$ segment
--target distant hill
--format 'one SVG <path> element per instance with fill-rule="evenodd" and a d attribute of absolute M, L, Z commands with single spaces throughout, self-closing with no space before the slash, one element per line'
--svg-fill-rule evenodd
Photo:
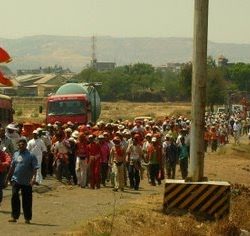
<path fill-rule="evenodd" d="M 51 36 L 32 36 L 16 39 L 8 39 L 0 38 L 0 46 L 4 47 L 9 52 L 13 58 L 12 62 L 8 64 L 12 71 L 16 71 L 16 69 L 31 69 L 48 66 L 59 65 L 77 72 L 83 69 L 86 65 L 90 63 L 91 55 L 91 37 Z M 96 43 L 96 54 L 98 61 L 114 61 L 119 65 L 130 64 L 140 62 L 149 63 L 157 66 L 171 62 L 186 62 L 191 60 L 192 56 L 192 38 L 124 38 L 106 37 L 102 36 L 97 38 Z M 230 62 L 250 62 L 250 44 L 234 44 L 209 42 L 208 47 L 208 54 L 216 58 L 221 54 L 228 58 Z"/>

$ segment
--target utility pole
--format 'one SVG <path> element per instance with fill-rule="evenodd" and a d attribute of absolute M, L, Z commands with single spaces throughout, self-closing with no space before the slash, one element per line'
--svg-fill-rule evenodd
<path fill-rule="evenodd" d="M 192 182 L 201 181 L 204 179 L 204 133 L 205 119 L 206 91 L 207 69 L 207 43 L 208 21 L 208 12 L 209 0 L 194 0 L 194 23 L 193 46 L 193 56 L 192 79 L 192 112 L 191 135 L 190 164 L 189 169 L 188 181 L 194 181 Z"/>
<path fill-rule="evenodd" d="M 91 39 L 92 39 L 92 46 L 91 44 L 92 48 L 92 52 L 91 61 L 91 65 L 94 69 L 97 61 L 96 54 L 96 37 L 93 35 Z"/>

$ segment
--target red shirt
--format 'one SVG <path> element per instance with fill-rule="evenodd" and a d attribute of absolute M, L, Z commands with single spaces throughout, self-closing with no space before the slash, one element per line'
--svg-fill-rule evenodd
<path fill-rule="evenodd" d="M 88 150 L 89 156 L 97 156 L 95 157 L 99 156 L 99 158 L 101 154 L 101 150 L 100 145 L 94 142 L 89 144 L 88 145 Z"/>
<path fill-rule="evenodd" d="M 76 147 L 76 156 L 81 157 L 86 157 L 90 156 L 88 154 L 88 145 L 86 143 L 82 142 L 77 142 Z"/>
<path fill-rule="evenodd" d="M 11 162 L 11 158 L 8 153 L 4 152 L 5 151 L 0 150 L 0 172 L 2 172 L 9 166 Z"/>

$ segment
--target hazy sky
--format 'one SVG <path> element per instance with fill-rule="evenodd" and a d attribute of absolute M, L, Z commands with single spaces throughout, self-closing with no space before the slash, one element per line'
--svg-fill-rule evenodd
<path fill-rule="evenodd" d="M 194 0 L 0 0 L 0 37 L 9 38 L 17 38 L 25 36 L 38 35 L 44 34 L 49 35 L 90 36 L 94 34 L 97 36 L 134 37 L 192 37 L 193 31 L 193 20 Z M 249 28 L 250 20 L 250 0 L 210 0 L 209 17 L 209 40 L 217 42 L 250 43 L 250 32 Z"/>

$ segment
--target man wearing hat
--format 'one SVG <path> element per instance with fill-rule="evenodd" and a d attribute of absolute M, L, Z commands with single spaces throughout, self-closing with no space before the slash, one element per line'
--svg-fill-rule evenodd
<path fill-rule="evenodd" d="M 129 163 L 128 168 L 129 177 L 130 183 L 130 188 L 134 188 L 134 190 L 139 190 L 140 178 L 141 161 L 143 156 L 143 153 L 141 145 L 139 145 L 139 137 L 135 135 L 133 138 L 133 143 L 127 147 L 127 154 L 126 161 Z"/>
<path fill-rule="evenodd" d="M 5 147 L 7 149 L 5 150 L 11 157 L 14 153 L 14 146 L 11 140 L 11 139 L 8 138 L 5 134 L 5 130 L 4 128 L 0 128 L 0 135 L 1 143 L 1 147 Z"/>
<path fill-rule="evenodd" d="M 159 176 L 162 160 L 162 145 L 159 144 L 159 142 L 156 137 L 152 137 L 151 143 L 149 145 L 147 151 L 147 159 L 149 162 L 149 169 L 150 181 L 151 185 L 155 186 L 157 181 L 159 185 L 161 184 L 161 180 L 160 180 Z"/>
<path fill-rule="evenodd" d="M 20 138 L 20 136 L 17 131 L 18 131 L 18 128 L 14 125 L 16 124 L 10 123 L 12 124 L 8 124 L 6 128 L 5 135 L 8 138 L 12 141 L 14 148 L 15 151 L 18 150 L 18 146 L 17 143 Z"/>
<path fill-rule="evenodd" d="M 108 171 L 108 164 L 110 152 L 110 149 L 108 144 L 105 140 L 105 139 L 104 135 L 100 134 L 98 137 L 99 142 L 101 150 L 100 165 L 101 182 L 103 186 L 106 186 L 106 183 Z"/>
<path fill-rule="evenodd" d="M 89 135 L 88 139 L 89 139 L 88 149 L 89 157 L 89 162 L 90 180 L 90 187 L 93 189 L 97 188 L 98 190 L 100 187 L 100 165 L 101 149 L 99 143 L 98 144 L 95 140 L 95 136 L 93 135 Z"/>
<path fill-rule="evenodd" d="M 12 186 L 12 196 L 11 200 L 12 212 L 12 217 L 8 222 L 17 222 L 20 215 L 20 200 L 19 193 L 21 189 L 23 213 L 25 219 L 25 223 L 29 224 L 32 217 L 32 186 L 35 181 L 37 169 L 39 168 L 37 158 L 27 150 L 27 140 L 23 138 L 18 141 L 18 146 L 19 150 L 14 153 L 9 172 L 8 173 L 5 184 L 7 185 L 8 181 L 11 180 Z"/>
<path fill-rule="evenodd" d="M 69 144 L 64 138 L 64 132 L 61 130 L 56 133 L 56 138 L 57 140 L 55 144 L 54 145 L 53 151 L 54 155 L 54 164 L 56 173 L 56 177 L 58 181 L 62 181 L 63 173 L 66 178 L 69 184 L 70 182 L 70 178 L 68 165 L 69 163 L 68 158 L 69 148 Z"/>
<path fill-rule="evenodd" d="M 89 157 L 88 151 L 87 140 L 85 134 L 82 132 L 80 132 L 78 139 L 76 142 L 76 159 L 75 170 L 77 178 L 77 183 L 80 187 L 84 188 L 86 187 L 88 183 L 87 178 L 88 165 Z"/>
<path fill-rule="evenodd" d="M 47 150 L 47 149 L 42 139 L 38 138 L 38 132 L 39 131 L 35 130 L 33 132 L 33 139 L 29 140 L 27 144 L 27 149 L 36 157 L 38 162 L 39 168 L 37 172 L 36 180 L 36 184 L 41 184 L 43 179 L 41 171 L 42 163 L 43 156 L 46 154 Z"/>
<path fill-rule="evenodd" d="M 125 177 L 124 173 L 124 169 L 125 157 L 126 153 L 124 148 L 121 144 L 121 141 L 119 137 L 117 135 L 113 140 L 114 145 L 111 149 L 110 154 L 110 158 L 109 163 L 112 167 L 112 172 L 114 176 L 114 191 L 118 191 L 119 188 L 122 191 L 124 191 L 125 180 L 124 177 Z"/>
<path fill-rule="evenodd" d="M 171 135 L 167 134 L 165 137 L 165 143 L 164 141 L 163 146 L 165 157 L 165 162 L 167 175 L 168 179 L 175 179 L 176 167 L 177 162 L 178 158 L 178 149 L 175 142 L 174 143 L 174 139 Z"/>

